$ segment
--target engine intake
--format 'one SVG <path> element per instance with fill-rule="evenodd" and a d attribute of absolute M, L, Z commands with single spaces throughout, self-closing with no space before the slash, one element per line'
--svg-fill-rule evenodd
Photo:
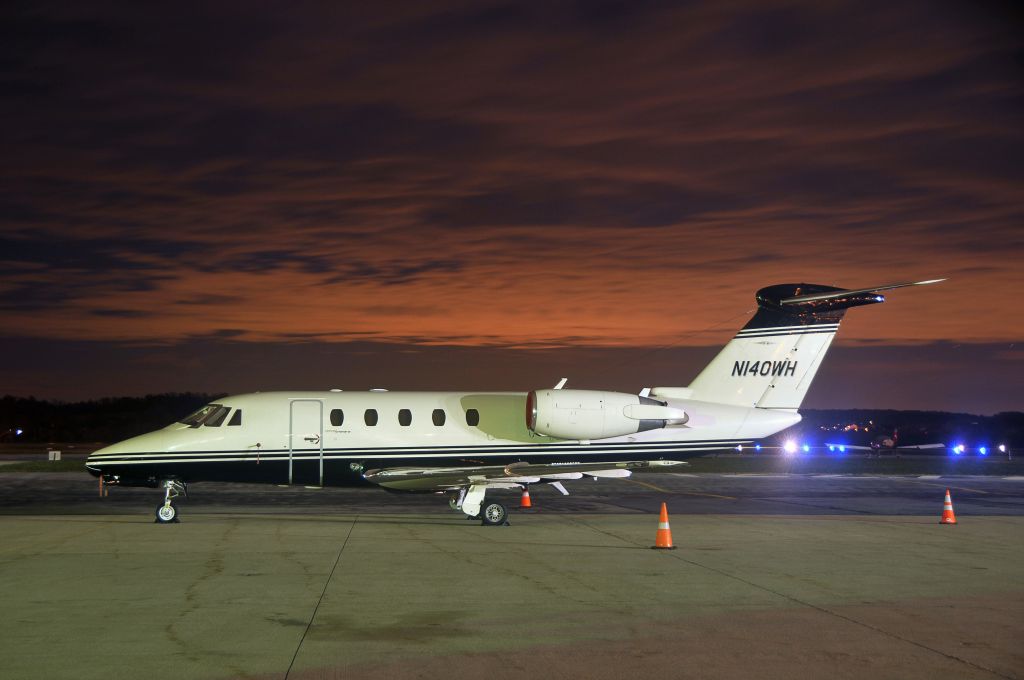
<path fill-rule="evenodd" d="M 686 422 L 687 416 L 682 410 L 668 406 L 663 402 L 636 395 L 614 392 L 583 390 L 548 389 L 528 392 L 526 403 L 526 423 L 529 430 L 537 434 L 563 439 L 580 440 L 602 439 L 627 435 Z"/>

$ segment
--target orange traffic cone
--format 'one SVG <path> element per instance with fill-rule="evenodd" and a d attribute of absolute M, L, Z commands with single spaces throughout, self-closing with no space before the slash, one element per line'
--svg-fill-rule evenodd
<path fill-rule="evenodd" d="M 943 512 L 940 520 L 940 524 L 956 524 L 957 522 L 953 508 L 949 489 L 947 488 L 944 501 Z"/>
<path fill-rule="evenodd" d="M 521 497 L 520 508 L 532 508 L 532 505 L 528 487 L 524 487 L 523 493 Z"/>
<path fill-rule="evenodd" d="M 656 544 L 651 548 L 658 549 L 675 549 L 672 539 L 669 523 L 666 503 L 663 502 L 661 506 L 658 527 L 656 537 Z"/>

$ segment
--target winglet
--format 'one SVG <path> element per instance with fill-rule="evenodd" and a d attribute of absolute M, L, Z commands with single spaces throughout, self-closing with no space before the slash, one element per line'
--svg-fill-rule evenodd
<path fill-rule="evenodd" d="M 564 377 L 560 379 L 560 380 L 554 387 L 553 389 L 558 390 L 563 389 L 563 388 L 567 382 L 568 378 Z"/>

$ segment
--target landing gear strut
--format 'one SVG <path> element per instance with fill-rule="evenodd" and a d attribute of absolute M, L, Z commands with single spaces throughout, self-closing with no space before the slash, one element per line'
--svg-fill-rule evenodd
<path fill-rule="evenodd" d="M 163 480 L 162 485 L 165 490 L 165 498 L 163 503 L 157 507 L 155 515 L 156 516 L 155 523 L 176 523 L 179 521 L 177 507 L 172 503 L 173 499 L 182 494 L 187 495 L 187 491 L 186 486 L 182 482 L 175 480 Z"/>

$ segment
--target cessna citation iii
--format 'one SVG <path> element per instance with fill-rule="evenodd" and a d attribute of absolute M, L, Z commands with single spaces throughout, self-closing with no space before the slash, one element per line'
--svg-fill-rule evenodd
<path fill-rule="evenodd" d="M 447 493 L 452 508 L 491 525 L 507 523 L 507 508 L 499 502 L 485 499 L 487 491 L 547 482 L 566 495 L 564 480 L 629 477 L 633 471 L 673 471 L 686 459 L 717 450 L 737 449 L 801 421 L 797 411 L 848 308 L 884 302 L 881 290 L 934 283 L 943 279 L 848 290 L 816 284 L 780 284 L 757 291 L 758 311 L 688 387 L 653 387 L 636 394 L 563 388 L 564 378 L 556 388 L 520 393 L 396 392 L 269 392 L 226 397 L 165 428 L 100 449 L 87 458 L 86 469 L 109 484 L 163 488 L 165 497 L 156 510 L 157 523 L 178 521 L 175 500 L 192 482 L 211 481 L 332 486 L 374 483 L 389 490 Z"/>

